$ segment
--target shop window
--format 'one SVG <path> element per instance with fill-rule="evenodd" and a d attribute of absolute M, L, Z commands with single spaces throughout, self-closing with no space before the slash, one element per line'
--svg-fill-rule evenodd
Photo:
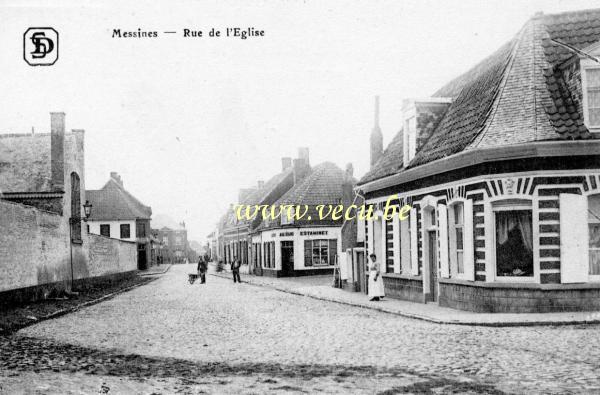
<path fill-rule="evenodd" d="M 533 265 L 533 247 L 532 212 L 530 203 L 524 204 L 511 204 L 506 206 L 498 205 L 494 207 L 495 217 L 495 238 L 496 276 L 505 278 L 516 279 L 532 278 L 534 274 Z"/>
<path fill-rule="evenodd" d="M 335 256 L 337 252 L 337 240 L 334 239 L 330 240 L 304 240 L 304 248 L 305 266 L 324 266 L 333 265 L 335 262 Z"/>
<path fill-rule="evenodd" d="M 596 195 L 593 195 L 588 198 L 588 216 L 589 238 L 589 275 L 596 275 L 600 276 L 600 194 Z"/>
<path fill-rule="evenodd" d="M 126 239 L 130 238 L 130 225 L 128 224 L 121 224 L 120 227 L 120 238 L 122 239 Z"/>
<path fill-rule="evenodd" d="M 107 237 L 110 237 L 110 224 L 101 224 L 100 227 L 100 235 Z"/>

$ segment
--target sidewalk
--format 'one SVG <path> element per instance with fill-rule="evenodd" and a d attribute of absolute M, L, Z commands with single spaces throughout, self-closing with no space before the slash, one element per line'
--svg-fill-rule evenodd
<path fill-rule="evenodd" d="M 138 271 L 138 275 L 144 276 L 164 274 L 165 273 L 171 268 L 172 264 L 160 264 L 162 265 L 153 266 L 148 269 L 142 271 Z"/>
<path fill-rule="evenodd" d="M 575 312 L 553 313 L 517 314 L 511 313 L 477 313 L 441 307 L 435 304 L 423 304 L 386 298 L 378 302 L 370 302 L 366 295 L 362 293 L 345 291 L 331 286 L 333 280 L 331 276 L 297 277 L 277 278 L 247 275 L 242 277 L 242 281 L 252 285 L 270 287 L 279 291 L 313 298 L 321 300 L 365 308 L 411 318 L 442 324 L 486 326 L 519 326 L 554 325 L 599 324 L 600 320 L 600 312 Z M 223 272 L 219 273 L 210 271 L 211 275 L 231 279 L 231 274 Z"/>

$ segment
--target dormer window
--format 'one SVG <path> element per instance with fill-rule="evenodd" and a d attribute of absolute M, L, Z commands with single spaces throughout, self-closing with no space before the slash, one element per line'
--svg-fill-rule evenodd
<path fill-rule="evenodd" d="M 600 43 L 596 43 L 582 50 L 582 52 L 592 56 L 590 57 L 580 56 L 580 62 L 581 78 L 583 97 L 583 104 L 584 122 L 591 133 L 600 133 L 600 63 L 592 58 L 600 58 Z"/>
<path fill-rule="evenodd" d="M 585 77 L 584 79 L 585 83 L 584 90 L 584 101 L 585 117 L 586 123 L 590 131 L 600 131 L 600 63 L 597 67 L 589 67 L 584 70 Z"/>

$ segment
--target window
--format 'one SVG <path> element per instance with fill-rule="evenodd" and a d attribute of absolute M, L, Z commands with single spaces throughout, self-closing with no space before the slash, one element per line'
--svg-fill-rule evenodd
<path fill-rule="evenodd" d="M 263 250 L 264 254 L 264 267 L 267 268 L 275 268 L 275 243 L 273 242 L 266 242 L 265 241 Z"/>
<path fill-rule="evenodd" d="M 464 202 L 458 202 L 451 205 L 450 216 L 450 259 L 452 268 L 459 274 L 464 274 Z"/>
<path fill-rule="evenodd" d="M 81 234 L 81 216 L 80 179 L 77 173 L 73 172 L 71 175 L 71 218 L 70 222 L 71 230 L 71 238 L 72 242 L 78 243 L 82 243 Z"/>
<path fill-rule="evenodd" d="M 137 237 L 146 237 L 146 224 L 141 222 L 138 222 L 137 225 Z"/>
<path fill-rule="evenodd" d="M 405 275 L 412 275 L 411 252 L 411 212 L 409 212 L 404 220 L 400 221 L 400 245 L 401 269 L 401 273 Z"/>
<path fill-rule="evenodd" d="M 522 278 L 533 277 L 533 247 L 532 224 L 532 213 L 531 209 L 516 207 L 506 206 L 504 207 L 495 207 L 495 225 L 496 271 L 496 276 L 501 277 Z"/>
<path fill-rule="evenodd" d="M 333 239 L 329 240 L 304 240 L 304 256 L 305 258 L 304 263 L 306 267 L 315 266 L 323 266 L 334 265 L 337 252 L 337 240 Z"/>
<path fill-rule="evenodd" d="M 600 128 L 600 68 L 588 68 L 584 69 L 585 75 L 584 82 L 585 80 L 584 95 L 584 103 L 586 111 L 585 117 L 588 128 Z"/>
<path fill-rule="evenodd" d="M 182 246 L 183 245 L 183 241 L 181 236 L 176 236 L 175 241 L 175 245 L 180 246 Z"/>
<path fill-rule="evenodd" d="M 110 225 L 108 224 L 101 224 L 100 227 L 100 235 L 108 237 L 110 237 Z"/>
<path fill-rule="evenodd" d="M 120 227 L 120 237 L 121 239 L 125 239 L 130 238 L 130 224 L 121 224 Z"/>
<path fill-rule="evenodd" d="M 167 236 L 163 236 L 162 240 L 164 245 L 167 246 L 169 245 L 169 241 Z"/>
<path fill-rule="evenodd" d="M 600 195 L 593 195 L 588 198 L 588 216 L 589 238 L 589 275 L 600 275 Z"/>

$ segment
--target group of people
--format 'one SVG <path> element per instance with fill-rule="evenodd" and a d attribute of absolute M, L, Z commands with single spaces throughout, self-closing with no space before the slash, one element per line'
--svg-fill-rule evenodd
<path fill-rule="evenodd" d="M 205 256 L 200 256 L 198 262 L 197 269 L 198 275 L 200 278 L 200 283 L 202 284 L 206 282 L 206 274 L 208 266 L 208 260 Z M 239 258 L 235 257 L 233 262 L 231 264 L 231 270 L 233 275 L 233 279 L 234 283 L 241 283 L 240 272 L 241 262 Z"/>
<path fill-rule="evenodd" d="M 380 301 L 385 295 L 384 288 L 380 265 L 377 261 L 377 258 L 375 254 L 369 254 L 370 261 L 369 268 L 368 291 L 368 296 L 370 301 Z M 202 284 L 206 282 L 206 276 L 208 259 L 204 256 L 200 256 L 197 267 L 198 274 L 200 278 L 200 283 Z M 240 274 L 241 260 L 236 256 L 231 264 L 231 269 L 234 283 L 240 283 L 241 281 Z"/>

